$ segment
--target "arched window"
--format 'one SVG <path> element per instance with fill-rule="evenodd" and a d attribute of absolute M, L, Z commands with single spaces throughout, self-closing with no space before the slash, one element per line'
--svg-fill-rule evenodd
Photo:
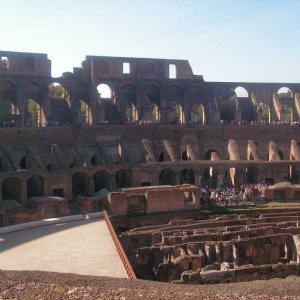
<path fill-rule="evenodd" d="M 184 121 L 183 110 L 181 106 L 182 105 L 175 105 L 173 108 L 172 116 L 171 121 L 173 123 L 178 124 L 182 124 Z"/>
<path fill-rule="evenodd" d="M 97 86 L 97 90 L 100 97 L 100 99 L 112 99 L 114 98 L 113 95 L 114 94 L 113 91 L 110 86 L 104 83 L 102 83 Z"/>
<path fill-rule="evenodd" d="M 92 116 L 90 107 L 84 100 L 80 100 L 79 103 L 79 112 L 80 120 L 82 124 L 92 124 Z"/>
<path fill-rule="evenodd" d="M 156 121 L 160 120 L 160 112 L 158 106 L 156 104 L 152 104 L 151 109 L 151 111 L 152 121 Z"/>
<path fill-rule="evenodd" d="M 205 123 L 205 112 L 204 108 L 201 104 L 199 105 L 194 105 L 192 106 L 191 115 L 191 120 L 192 122 L 197 124 L 204 125 Z"/>
<path fill-rule="evenodd" d="M 127 107 L 127 111 L 126 112 L 127 116 L 127 120 L 129 123 L 138 121 L 138 115 L 137 110 L 134 104 L 133 103 L 129 103 Z"/>
<path fill-rule="evenodd" d="M 246 89 L 242 87 L 238 86 L 240 87 L 235 88 L 234 92 L 235 92 L 236 97 L 240 98 L 244 98 L 249 97 L 249 95 Z"/>
<path fill-rule="evenodd" d="M 8 58 L 4 56 L 0 56 L 0 70 L 5 70 L 9 69 L 9 62 Z"/>
<path fill-rule="evenodd" d="M 49 97 L 52 98 L 61 99 L 65 98 L 66 94 L 66 91 L 64 87 L 58 83 L 54 82 L 55 83 L 51 83 L 48 88 L 49 90 Z"/>
<path fill-rule="evenodd" d="M 45 116 L 42 108 L 40 104 L 34 100 L 32 99 L 28 99 L 27 104 L 27 110 L 28 114 L 27 119 L 27 126 L 38 127 L 46 126 L 45 125 Z"/>
<path fill-rule="evenodd" d="M 279 98 L 293 98 L 293 96 L 292 92 L 289 88 L 285 87 L 281 87 L 277 92 Z"/>

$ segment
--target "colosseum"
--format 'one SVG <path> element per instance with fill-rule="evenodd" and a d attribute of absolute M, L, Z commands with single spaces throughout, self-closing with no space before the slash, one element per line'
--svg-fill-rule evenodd
<path fill-rule="evenodd" d="M 262 182 L 272 184 L 290 182 L 276 194 L 284 199 L 294 185 L 292 200 L 299 199 L 300 145 L 300 83 L 206 82 L 203 76 L 194 74 L 188 61 L 184 60 L 93 56 L 86 56 L 80 67 L 55 78 L 51 76 L 51 62 L 45 54 L 0 51 L 0 226 L 4 226 L 78 213 L 107 210 L 109 214 L 108 220 L 119 244 L 130 277 L 178 283 L 214 283 L 243 281 L 300 275 L 300 208 L 246 210 L 224 215 L 205 211 L 201 202 L 202 187 L 237 186 Z"/>

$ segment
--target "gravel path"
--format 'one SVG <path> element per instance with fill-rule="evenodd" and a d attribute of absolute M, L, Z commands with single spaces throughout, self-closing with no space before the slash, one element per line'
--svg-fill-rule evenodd
<path fill-rule="evenodd" d="M 0 271 L 0 299 L 49 299 L 53 300 L 64 299 L 118 299 L 122 300 L 133 299 L 154 299 L 158 300 L 171 299 L 228 299 L 232 300 L 239 299 L 258 299 L 262 300 L 269 299 L 300 299 L 300 277 L 291 276 L 286 279 L 275 279 L 267 281 L 255 281 L 242 283 L 238 283 L 214 285 L 180 285 L 139 280 L 133 280 L 79 275 L 73 274 L 43 272 L 37 271 Z"/>

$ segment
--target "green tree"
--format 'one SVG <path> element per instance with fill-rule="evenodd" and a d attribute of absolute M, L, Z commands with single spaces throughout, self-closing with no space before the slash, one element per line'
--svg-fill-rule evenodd
<path fill-rule="evenodd" d="M 88 106 L 84 101 L 80 100 L 80 106 L 79 110 L 80 118 L 83 123 L 87 123 L 88 107 Z"/>
<path fill-rule="evenodd" d="M 51 84 L 50 86 L 49 84 L 49 97 L 52 98 L 63 98 L 64 96 L 64 88 L 62 86 L 58 85 Z"/>
<path fill-rule="evenodd" d="M 37 104 L 34 100 L 30 99 L 28 101 L 28 112 L 30 113 L 32 120 L 32 126 L 36 127 L 40 124 L 38 124 L 39 120 L 39 114 L 40 108 L 39 104 Z"/>

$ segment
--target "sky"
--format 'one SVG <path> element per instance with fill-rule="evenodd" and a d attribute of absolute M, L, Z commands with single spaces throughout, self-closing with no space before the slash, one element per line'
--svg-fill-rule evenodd
<path fill-rule="evenodd" d="M 195 75 L 203 75 L 205 81 L 293 82 L 300 82 L 299 64 L 300 60 L 300 40 L 299 36 L 300 22 L 300 0 L 294 0 L 26 0 L 0 1 L 0 50 L 11 51 L 46 53 L 52 62 L 52 76 L 57 77 L 80 66 L 86 55 L 188 59 Z"/>

